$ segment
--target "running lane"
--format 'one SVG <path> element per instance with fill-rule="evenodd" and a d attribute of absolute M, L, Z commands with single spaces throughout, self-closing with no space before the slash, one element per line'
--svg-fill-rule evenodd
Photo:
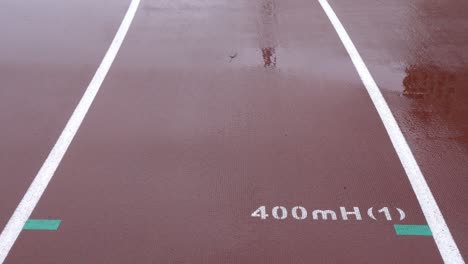
<path fill-rule="evenodd" d="M 394 224 L 426 225 L 425 219 L 380 119 L 345 50 L 318 2 L 302 0 L 214 1 L 165 1 L 147 0 L 142 2 L 129 33 L 102 89 L 49 187 L 33 214 L 33 218 L 60 218 L 63 223 L 56 232 L 24 231 L 10 253 L 6 263 L 112 263 L 441 263 L 442 259 L 431 236 L 400 236 L 395 233 Z"/>
<path fill-rule="evenodd" d="M 111 1 L 74 0 L 66 1 L 48 0 L 31 2 L 12 0 L 5 0 L 0 3 L 0 32 L 1 39 L 0 50 L 0 124 L 1 128 L 0 145 L 0 223 L 2 230 L 50 151 L 98 66 L 119 24 L 128 4 L 125 0 Z"/>
<path fill-rule="evenodd" d="M 411 146 L 465 260 L 468 258 L 468 208 L 465 203 L 468 199 L 468 130 L 468 34 L 468 17 L 466 13 L 468 2 L 459 0 L 435 1 L 412 0 L 376 1 L 364 0 L 352 1 L 333 0 L 332 4 L 368 65 L 385 96 Z"/>

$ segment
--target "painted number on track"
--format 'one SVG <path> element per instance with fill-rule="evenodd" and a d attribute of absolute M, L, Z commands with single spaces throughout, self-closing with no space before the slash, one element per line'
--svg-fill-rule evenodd
<path fill-rule="evenodd" d="M 290 216 L 297 220 L 306 220 L 309 216 L 313 220 L 345 220 L 343 221 L 351 220 L 355 220 L 359 221 L 363 220 L 363 215 L 360 208 L 355 206 L 353 207 L 348 207 L 340 206 L 338 210 L 324 209 L 316 209 L 308 211 L 307 209 L 302 206 L 296 206 L 289 210 L 283 206 L 274 206 L 271 210 L 272 217 L 277 220 L 285 220 Z M 379 209 L 374 209 L 374 207 L 367 208 L 367 215 L 371 220 L 402 221 L 407 217 L 405 213 L 401 208 L 383 207 Z M 271 216 L 266 212 L 270 212 L 266 206 L 259 206 L 250 216 L 264 220 Z"/>

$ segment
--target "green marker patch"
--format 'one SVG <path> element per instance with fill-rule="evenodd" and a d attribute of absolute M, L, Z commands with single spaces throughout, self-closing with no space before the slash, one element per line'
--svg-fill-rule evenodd
<path fill-rule="evenodd" d="M 399 225 L 395 224 L 394 227 L 397 235 L 406 236 L 432 236 L 432 233 L 429 226 L 427 225 Z"/>
<path fill-rule="evenodd" d="M 45 219 L 28 219 L 23 228 L 23 230 L 41 230 L 56 231 L 59 227 L 61 223 L 61 220 Z"/>

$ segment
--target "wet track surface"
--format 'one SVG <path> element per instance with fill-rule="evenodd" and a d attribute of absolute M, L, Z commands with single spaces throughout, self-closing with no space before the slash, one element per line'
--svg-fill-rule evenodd
<path fill-rule="evenodd" d="M 17 1 L 3 1 L 0 6 L 0 21 L 4 26 L 0 27 L 1 42 L 0 51 L 0 119 L 1 125 L 0 150 L 0 171 L 2 182 L 0 186 L 0 226 L 4 226 L 28 187 L 56 140 L 74 109 L 101 60 L 115 32 L 128 5 L 127 1 L 112 1 L 113 8 L 108 8 L 106 2 L 98 3 L 94 1 L 71 1 L 65 2 L 49 0 L 39 3 L 25 3 Z M 82 18 L 86 14 L 86 21 Z"/>
<path fill-rule="evenodd" d="M 468 208 L 461 204 L 468 200 L 466 175 L 468 174 L 468 103 L 468 52 L 467 15 L 463 12 L 468 6 L 465 1 L 449 1 L 445 3 L 434 1 L 391 1 L 387 2 L 367 1 L 358 1 L 357 5 L 366 5 L 374 12 L 369 12 L 364 9 L 358 13 L 353 5 L 334 5 L 344 24 L 348 25 L 348 30 L 363 57 L 380 86 L 409 143 L 439 205 L 465 259 L 468 251 L 468 241 L 466 237 Z M 375 25 L 386 25 L 369 27 L 370 23 L 362 21 L 364 12 Z M 384 28 L 391 29 L 389 35 Z M 384 15 L 385 11 L 393 15 Z"/>
<path fill-rule="evenodd" d="M 78 133 L 31 217 L 35 219 L 61 219 L 62 223 L 57 231 L 23 231 L 4 263 L 442 263 L 442 258 L 432 236 L 402 236 L 395 233 L 395 225 L 427 225 L 425 217 L 384 126 L 338 35 L 318 2 L 305 0 L 177 1 L 143 0 L 114 63 Z M 350 1 L 335 0 L 330 2 L 378 84 L 420 166 L 463 257 L 468 258 L 467 182 L 468 168 L 468 28 L 467 3 L 463 1 Z M 51 149 L 97 68 L 123 17 L 130 1 L 85 1 L 64 3 L 48 0 L 42 8 L 9 1 L 0 4 L 0 21 L 12 26 L 0 28 L 0 121 L 2 125 L 0 141 L 0 226 L 5 225 Z"/>

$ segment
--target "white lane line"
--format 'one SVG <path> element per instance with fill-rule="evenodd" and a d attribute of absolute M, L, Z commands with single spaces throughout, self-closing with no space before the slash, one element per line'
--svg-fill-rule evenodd
<path fill-rule="evenodd" d="M 57 141 L 22 199 L 0 235 L 0 263 L 3 263 L 8 254 L 31 214 L 52 178 L 61 161 L 85 117 L 101 86 L 123 42 L 139 6 L 141 0 L 132 0 L 117 32 L 109 48 L 96 72 L 79 103 L 71 116 Z"/>
<path fill-rule="evenodd" d="M 423 175 L 397 123 L 379 88 L 370 73 L 349 36 L 334 11 L 326 0 L 318 0 L 338 34 L 350 57 L 362 81 L 365 86 L 378 113 L 385 127 L 414 191 L 427 221 L 431 229 L 435 241 L 442 257 L 445 263 L 465 263 L 439 208 Z"/>

